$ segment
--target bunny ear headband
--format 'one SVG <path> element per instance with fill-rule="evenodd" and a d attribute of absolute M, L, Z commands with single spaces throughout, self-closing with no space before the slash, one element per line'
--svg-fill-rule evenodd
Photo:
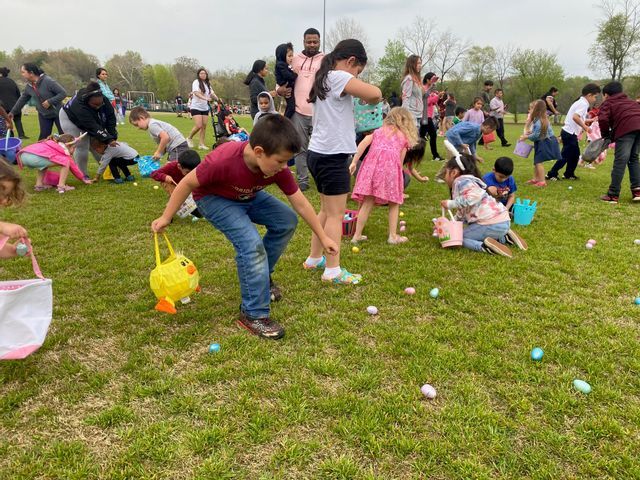
<path fill-rule="evenodd" d="M 466 170 L 462 161 L 461 160 L 461 155 L 459 154 L 455 156 L 456 163 L 463 172 Z"/>
<path fill-rule="evenodd" d="M 65 145 L 70 146 L 74 145 L 83 138 L 87 135 L 87 132 L 83 132 L 79 137 L 76 137 L 73 141 L 67 142 L 66 141 Z M 54 139 L 57 143 L 59 140 L 59 135 L 54 135 Z"/>

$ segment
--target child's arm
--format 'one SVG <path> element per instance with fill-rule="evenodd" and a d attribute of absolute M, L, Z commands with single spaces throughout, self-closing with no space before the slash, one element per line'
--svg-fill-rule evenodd
<path fill-rule="evenodd" d="M 160 159 L 166 151 L 166 147 L 170 141 L 170 136 L 165 132 L 163 131 L 159 133 L 159 138 L 160 140 L 157 148 L 153 155 L 153 159 Z"/>
<path fill-rule="evenodd" d="M 295 193 L 289 196 L 288 199 L 293 208 L 303 219 L 310 227 L 313 232 L 317 235 L 326 252 L 332 255 L 338 254 L 339 246 L 330 238 L 326 234 L 318 219 L 315 211 L 312 206 L 302 192 L 298 189 Z"/>
<path fill-rule="evenodd" d="M 360 143 L 358 146 L 357 151 L 350 165 L 349 170 L 351 176 L 356 172 L 357 163 L 363 154 L 367 147 L 371 145 L 373 135 L 367 135 Z"/>
<path fill-rule="evenodd" d="M 409 169 L 409 173 L 418 181 L 423 183 L 429 181 L 429 177 L 423 176 L 417 171 L 413 165 L 411 165 Z"/>
<path fill-rule="evenodd" d="M 158 233 L 162 233 L 166 227 L 170 224 L 173 217 L 192 191 L 200 186 L 197 177 L 195 168 L 181 181 L 179 183 L 173 192 L 168 202 L 162 215 L 151 223 L 151 227 L 154 232 Z"/>
<path fill-rule="evenodd" d="M 159 169 L 151 173 L 151 178 L 159 182 L 163 182 L 171 184 L 175 184 L 175 182 L 170 175 L 165 172 L 172 167 L 173 162 L 169 162 L 163 166 Z"/>
<path fill-rule="evenodd" d="M 27 231 L 20 225 L 3 222 L 0 222 L 0 234 L 8 237 L 11 239 L 17 239 L 29 237 Z"/>
<path fill-rule="evenodd" d="M 510 194 L 508 197 L 506 205 L 505 205 L 507 210 L 511 210 L 510 209 L 513 205 L 515 202 L 515 191 L 514 193 L 510 193 Z"/>
<path fill-rule="evenodd" d="M 382 95 L 381 91 L 378 87 L 366 83 L 354 77 L 349 80 L 345 86 L 343 91 L 348 94 L 361 99 L 369 104 L 374 105 L 378 103 L 382 100 Z"/>

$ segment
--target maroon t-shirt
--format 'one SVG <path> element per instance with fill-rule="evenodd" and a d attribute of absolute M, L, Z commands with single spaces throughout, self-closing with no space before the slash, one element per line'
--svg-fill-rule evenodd
<path fill-rule="evenodd" d="M 231 141 L 220 146 L 206 156 L 196 170 L 196 176 L 200 186 L 193 191 L 193 199 L 197 200 L 207 195 L 215 195 L 234 200 L 249 200 L 255 197 L 256 193 L 263 189 L 267 186 L 276 183 L 282 192 L 288 196 L 293 195 L 299 189 L 291 172 L 288 167 L 273 176 L 266 178 L 262 172 L 255 173 L 250 170 L 244 161 L 243 154 L 244 149 L 248 142 L 237 142 Z"/>

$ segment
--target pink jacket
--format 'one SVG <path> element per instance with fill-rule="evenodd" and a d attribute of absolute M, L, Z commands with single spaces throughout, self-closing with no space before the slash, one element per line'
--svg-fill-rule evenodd
<path fill-rule="evenodd" d="M 69 165 L 70 170 L 75 177 L 82 181 L 85 181 L 85 177 L 83 173 L 79 168 L 71 156 L 70 157 L 63 147 L 53 140 L 44 140 L 23 148 L 18 152 L 17 156 L 20 167 L 22 168 L 22 164 L 20 160 L 20 155 L 24 152 L 26 152 L 46 158 L 53 163 L 62 166 Z"/>
<path fill-rule="evenodd" d="M 433 118 L 434 114 L 434 106 L 437 105 L 439 97 L 437 92 L 431 92 L 427 100 L 427 114 L 428 118 Z"/>

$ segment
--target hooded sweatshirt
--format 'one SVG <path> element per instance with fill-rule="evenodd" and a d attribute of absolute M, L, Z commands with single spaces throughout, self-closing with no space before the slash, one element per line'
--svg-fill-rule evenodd
<path fill-rule="evenodd" d="M 263 115 L 272 114 L 276 114 L 278 113 L 275 107 L 274 101 L 270 94 L 266 91 L 262 91 L 258 96 L 258 100 L 259 102 L 259 97 L 263 95 L 267 95 L 269 98 L 269 104 L 268 111 L 264 112 L 260 110 L 258 112 L 255 116 L 253 121 L 253 125 L 255 126 L 257 122 Z"/>
<path fill-rule="evenodd" d="M 624 93 L 611 95 L 601 104 L 598 116 L 598 121 L 602 136 L 611 138 L 614 142 L 621 137 L 632 132 L 636 132 L 640 130 L 640 105 L 634 100 L 630 98 Z"/>
<path fill-rule="evenodd" d="M 319 70 L 324 54 L 320 52 L 310 57 L 303 52 L 295 54 L 291 65 L 293 70 L 298 76 L 294 89 L 295 107 L 296 113 L 309 117 L 313 116 L 312 104 L 308 102 L 309 95 L 315 78 L 316 72 Z"/>
<path fill-rule="evenodd" d="M 482 180 L 472 175 L 461 175 L 454 180 L 452 187 L 452 200 L 448 200 L 447 204 L 447 208 L 452 209 L 458 209 L 455 216 L 467 223 L 477 223 L 483 225 L 489 225 L 504 222 L 510 220 L 508 212 L 504 205 L 488 194 L 486 190 L 487 186 Z"/>
<path fill-rule="evenodd" d="M 293 71 L 291 66 L 286 61 L 286 57 L 289 46 L 288 44 L 281 44 L 276 48 L 276 52 L 275 76 L 277 85 L 293 88 L 298 75 Z"/>
<path fill-rule="evenodd" d="M 91 137 L 95 137 L 106 143 L 116 140 L 118 136 L 116 128 L 116 119 L 114 110 L 108 99 L 103 94 L 103 105 L 97 110 L 87 104 L 89 97 L 86 89 L 82 89 L 63 107 L 70 121 L 74 124 L 81 130 L 87 132 Z"/>

